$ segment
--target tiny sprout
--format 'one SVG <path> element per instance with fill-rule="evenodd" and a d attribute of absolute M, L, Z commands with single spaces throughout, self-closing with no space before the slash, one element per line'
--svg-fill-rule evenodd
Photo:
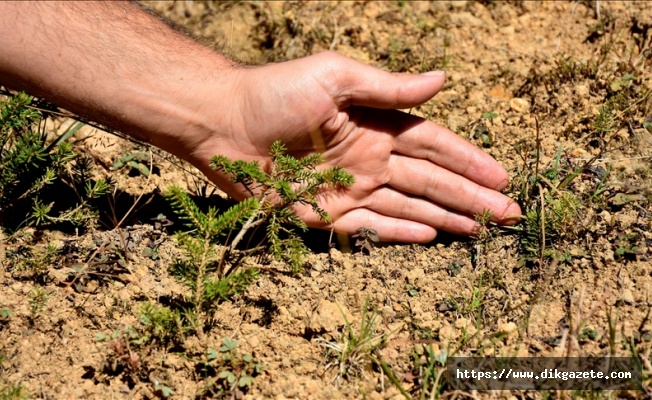
<path fill-rule="evenodd" d="M 210 348 L 207 352 L 207 358 L 209 361 L 217 359 L 218 355 L 216 350 L 212 348 Z"/>
<path fill-rule="evenodd" d="M 497 117 L 497 114 L 493 113 L 484 113 L 483 118 L 473 121 L 469 123 L 469 138 L 476 139 L 480 139 L 482 143 L 483 147 L 492 147 L 494 140 L 494 135 L 490 130 L 486 123 L 487 120 L 493 123 L 492 119 Z"/>
<path fill-rule="evenodd" d="M 1 309 L 0 307 L 0 321 L 4 320 L 8 320 L 9 318 L 13 316 L 14 312 L 13 310 L 5 306 L 4 305 Z"/>
<path fill-rule="evenodd" d="M 225 344 L 220 347 L 219 351 L 223 353 L 228 352 L 235 349 L 238 345 L 238 341 L 229 339 L 230 338 L 224 338 L 224 343 Z"/>
<path fill-rule="evenodd" d="M 379 242 L 378 235 L 376 230 L 369 228 L 361 227 L 356 230 L 357 233 L 351 236 L 354 240 L 356 238 L 355 247 L 370 254 L 375 244 Z"/>
<path fill-rule="evenodd" d="M 410 284 L 406 284 L 406 288 L 407 292 L 410 297 L 417 297 L 419 294 L 419 289 L 416 287 Z"/>
<path fill-rule="evenodd" d="M 479 214 L 475 215 L 475 219 L 477 224 L 475 234 L 479 240 L 485 240 L 489 238 L 490 233 L 488 227 L 494 214 L 489 210 L 485 209 Z"/>
<path fill-rule="evenodd" d="M 174 223 L 167 218 L 164 214 L 160 213 L 155 217 L 150 219 L 155 222 L 153 223 L 155 230 L 161 230 L 162 228 L 170 226 L 174 224 Z"/>
<path fill-rule="evenodd" d="M 171 397 L 174 393 L 172 389 L 165 385 L 160 383 L 157 381 L 154 382 L 155 386 L 155 392 L 160 395 L 159 396 L 163 398 L 167 398 Z"/>
<path fill-rule="evenodd" d="M 649 115 L 643 123 L 643 127 L 649 132 L 652 133 L 652 115 Z"/>

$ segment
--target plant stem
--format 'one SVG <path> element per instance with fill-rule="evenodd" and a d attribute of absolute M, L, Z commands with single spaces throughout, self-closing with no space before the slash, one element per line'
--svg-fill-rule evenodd
<path fill-rule="evenodd" d="M 203 244 L 203 249 L 200 262 L 198 268 L 195 287 L 194 300 L 195 312 L 198 325 L 196 329 L 197 333 L 200 338 L 203 338 L 203 317 L 202 310 L 204 290 L 204 282 L 206 271 L 206 265 L 209 251 L 211 246 L 209 232 L 206 232 Z"/>
<path fill-rule="evenodd" d="M 256 213 L 250 217 L 242 227 L 237 236 L 235 237 L 228 250 L 229 254 L 233 248 L 234 250 L 240 241 L 241 241 L 248 230 L 260 224 L 264 221 L 264 217 L 254 221 L 254 219 L 260 214 Z"/>
<path fill-rule="evenodd" d="M 413 400 L 409 393 L 405 390 L 398 379 L 395 375 L 390 367 L 383 361 L 381 357 L 375 358 L 377 357 L 372 356 L 372 360 L 381 367 L 389 379 L 404 397 L 408 400 Z"/>
<path fill-rule="evenodd" d="M 258 212 L 252 214 L 249 218 L 243 225 L 229 247 L 224 251 L 220 264 L 221 266 L 225 256 L 231 253 L 233 249 L 235 249 L 246 233 L 250 229 L 259 225 L 266 219 L 265 212 L 259 210 L 263 210 L 263 206 L 267 197 L 268 193 L 266 191 L 261 198 L 259 202 Z M 262 214 L 264 217 L 257 220 L 254 219 L 258 217 Z"/>

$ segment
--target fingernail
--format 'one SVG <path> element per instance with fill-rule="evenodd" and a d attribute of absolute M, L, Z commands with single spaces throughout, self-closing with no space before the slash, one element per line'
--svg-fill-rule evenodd
<path fill-rule="evenodd" d="M 441 76 L 445 75 L 445 71 L 439 70 L 434 70 L 436 71 L 431 71 L 423 73 L 420 75 L 427 76 Z"/>

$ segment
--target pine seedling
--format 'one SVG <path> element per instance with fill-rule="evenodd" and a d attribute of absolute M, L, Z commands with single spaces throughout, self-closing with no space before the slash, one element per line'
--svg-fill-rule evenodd
<path fill-rule="evenodd" d="M 609 133 L 614 129 L 616 124 L 613 109 L 608 105 L 604 105 L 606 106 L 601 107 L 599 111 L 592 124 L 593 129 L 597 135 L 602 138 Z"/>
<path fill-rule="evenodd" d="M 318 200 L 325 190 L 343 188 L 353 185 L 354 177 L 338 165 L 319 172 L 316 167 L 324 161 L 320 154 L 312 154 L 299 160 L 286 154 L 286 149 L 280 141 L 275 141 L 271 147 L 272 165 L 270 173 L 263 172 L 258 162 L 232 161 L 223 156 L 212 157 L 211 163 L 212 167 L 231 176 L 232 182 L 241 184 L 258 199 L 258 208 L 244 224 L 230 247 L 235 247 L 248 230 L 263 223 L 267 223 L 267 236 L 270 254 L 276 259 L 288 263 L 296 273 L 302 269 L 304 256 L 309 252 L 294 229 L 305 231 L 309 228 L 292 210 L 292 206 L 309 205 L 322 221 L 329 224 L 332 218 L 318 205 Z"/>
<path fill-rule="evenodd" d="M 29 294 L 29 299 L 30 321 L 34 322 L 36 319 L 43 311 L 45 309 L 50 296 L 49 292 L 41 287 L 36 286 Z"/>
<path fill-rule="evenodd" d="M 226 300 L 243 291 L 259 274 L 256 269 L 244 269 L 237 272 L 235 267 L 225 272 L 221 262 L 225 251 L 221 245 L 226 241 L 225 236 L 238 225 L 247 220 L 257 209 L 257 199 L 248 199 L 235 205 L 220 215 L 215 207 L 210 207 L 207 212 L 201 211 L 186 192 L 177 186 L 173 186 L 167 191 L 167 196 L 176 212 L 189 228 L 193 229 L 189 232 L 181 232 L 177 234 L 177 241 L 185 252 L 185 257 L 175 260 L 171 270 L 175 277 L 190 290 L 190 294 L 184 299 L 192 308 L 186 311 L 186 320 L 192 323 L 198 332 L 202 332 L 205 321 L 204 314 L 220 301 Z"/>
<path fill-rule="evenodd" d="M 286 154 L 284 146 L 278 141 L 271 146 L 272 165 L 270 173 L 263 171 L 257 162 L 233 161 L 223 156 L 214 156 L 211 161 L 212 167 L 229 175 L 234 183 L 241 183 L 254 196 L 237 204 L 220 214 L 215 207 L 211 207 L 205 212 L 199 209 L 186 192 L 175 185 L 168 190 L 167 196 L 176 212 L 191 231 L 179 233 L 176 238 L 187 255 L 173 263 L 172 272 L 192 293 L 185 298 L 192 308 L 186 316 L 188 321 L 194 321 L 195 329 L 201 333 L 206 322 L 204 315 L 219 302 L 227 300 L 246 289 L 258 276 L 259 270 L 251 268 L 241 268 L 238 262 L 230 262 L 238 244 L 254 227 L 267 223 L 266 238 L 252 250 L 241 254 L 249 254 L 265 248 L 274 259 L 286 262 L 295 273 L 300 270 L 308 250 L 295 230 L 307 231 L 307 225 L 292 211 L 292 206 L 309 204 L 324 222 L 331 222 L 330 216 L 318 205 L 318 198 L 327 190 L 350 186 L 353 182 L 353 177 L 338 166 L 319 171 L 315 168 L 324 160 L 317 154 L 298 159 Z M 233 232 L 237 232 L 229 244 L 228 240 Z"/>
<path fill-rule="evenodd" d="M 546 193 L 543 197 L 543 206 L 536 203 L 525 212 L 525 233 L 522 239 L 522 245 L 527 254 L 526 261 L 538 257 L 554 257 L 560 252 L 556 245 L 566 239 L 575 237 L 581 228 L 577 223 L 579 210 L 583 207 L 580 201 L 572 192 L 561 192 L 559 193 Z"/>

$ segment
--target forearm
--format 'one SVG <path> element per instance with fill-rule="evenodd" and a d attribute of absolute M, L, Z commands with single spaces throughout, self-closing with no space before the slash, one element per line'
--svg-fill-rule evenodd
<path fill-rule="evenodd" d="M 71 111 L 141 138 L 183 157 L 183 152 L 195 148 L 194 143 L 219 130 L 218 100 L 227 100 L 238 73 L 233 63 L 215 52 L 178 33 L 134 4 L 125 2 L 0 2 L 0 83 L 10 88 L 24 91 L 46 99 Z"/>

